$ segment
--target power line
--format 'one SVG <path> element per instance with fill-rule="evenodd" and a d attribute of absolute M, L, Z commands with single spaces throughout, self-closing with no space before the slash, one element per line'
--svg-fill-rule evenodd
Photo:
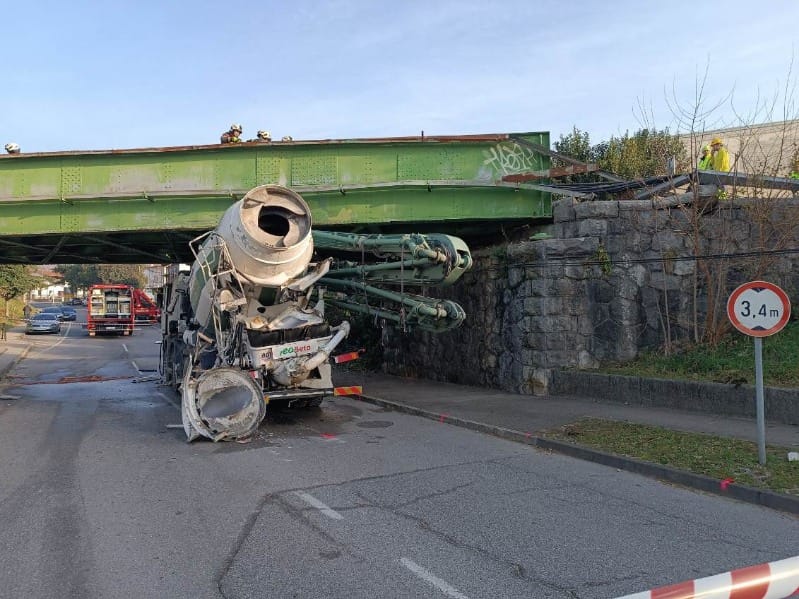
<path fill-rule="evenodd" d="M 576 261 L 568 257 L 544 257 L 541 261 L 531 262 L 506 263 L 500 267 L 490 266 L 483 266 L 475 269 L 481 271 L 488 271 L 503 270 L 508 267 L 538 268 L 542 269 L 556 267 L 560 268 L 570 266 L 627 266 L 637 264 L 669 263 L 693 261 L 738 260 L 752 258 L 799 254 L 799 248 L 791 248 L 787 249 L 759 250 L 745 252 L 705 254 L 683 256 L 619 259 L 589 259 Z"/>

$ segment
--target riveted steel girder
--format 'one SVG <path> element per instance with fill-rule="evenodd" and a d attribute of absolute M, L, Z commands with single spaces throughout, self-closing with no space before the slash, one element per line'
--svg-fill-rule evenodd
<path fill-rule="evenodd" d="M 0 156 L 0 262 L 173 262 L 191 258 L 184 239 L 215 227 L 225 209 L 253 187 L 266 183 L 283 184 L 301 193 L 311 207 L 314 227 L 341 230 L 442 231 L 462 234 L 471 227 L 482 231 L 511 222 L 523 222 L 551 216 L 550 195 L 541 186 L 507 181 L 508 175 L 543 172 L 550 168 L 550 157 L 532 148 L 549 146 L 548 133 L 281 142 L 90 152 L 67 152 Z"/>

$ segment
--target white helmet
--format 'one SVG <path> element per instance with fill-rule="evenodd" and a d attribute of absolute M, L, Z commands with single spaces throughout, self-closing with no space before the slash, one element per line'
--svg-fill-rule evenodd
<path fill-rule="evenodd" d="M 271 140 L 271 135 L 269 131 L 261 130 L 260 129 L 257 133 L 257 137 L 260 139 L 267 140 Z"/>
<path fill-rule="evenodd" d="M 233 131 L 238 131 L 240 134 L 243 130 L 241 124 L 235 123 L 230 126 L 230 130 Z"/>
<path fill-rule="evenodd" d="M 12 142 L 5 144 L 5 150 L 9 153 L 19 153 L 20 149 L 20 146 L 16 143 Z"/>
<path fill-rule="evenodd" d="M 289 142 L 293 141 L 293 138 L 291 136 L 287 135 L 285 136 L 283 136 L 281 141 L 285 142 Z"/>

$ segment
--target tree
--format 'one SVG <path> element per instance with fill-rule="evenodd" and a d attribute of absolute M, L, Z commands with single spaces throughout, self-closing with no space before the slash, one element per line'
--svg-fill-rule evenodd
<path fill-rule="evenodd" d="M 100 282 L 96 265 L 80 265 L 74 264 L 72 265 L 60 265 L 55 268 L 55 271 L 62 275 L 74 294 L 81 289 L 86 289 L 93 284 Z"/>
<path fill-rule="evenodd" d="M 105 265 L 62 265 L 55 268 L 56 272 L 62 274 L 72 290 L 86 289 L 93 284 L 102 283 L 119 283 L 132 285 L 143 289 L 146 283 L 142 265 L 120 264 L 107 264 Z"/>
<path fill-rule="evenodd" d="M 9 301 L 37 287 L 41 280 L 30 272 L 29 267 L 22 265 L 0 265 L 0 298 L 4 299 L 5 307 L 5 316 L 9 317 Z"/>
<path fill-rule="evenodd" d="M 120 264 L 112 264 L 108 265 L 97 265 L 97 275 L 102 283 L 120 283 L 132 285 L 141 288 L 145 287 L 146 283 L 142 265 Z"/>
<path fill-rule="evenodd" d="M 602 169 L 627 179 L 635 179 L 666 175 L 668 160 L 673 157 L 677 159 L 678 170 L 688 170 L 687 154 L 684 145 L 678 136 L 670 133 L 668 129 L 659 130 L 643 128 L 630 135 L 628 131 L 620 137 L 611 136 L 610 141 L 594 146 L 593 150 L 596 161 Z"/>
<path fill-rule="evenodd" d="M 593 159 L 593 149 L 590 143 L 589 133 L 581 130 L 574 125 L 572 132 L 567 135 L 561 135 L 559 141 L 555 142 L 555 151 L 559 153 L 584 162 L 591 162 Z"/>
<path fill-rule="evenodd" d="M 666 175 L 668 162 L 671 157 L 677 158 L 678 170 L 690 170 L 686 149 L 679 136 L 670 133 L 668 129 L 660 130 L 643 128 L 631 134 L 627 131 L 620 137 L 612 136 L 610 140 L 591 145 L 589 134 L 576 127 L 567 135 L 561 135 L 560 140 L 554 144 L 557 152 L 584 162 L 596 162 L 600 169 L 627 179 L 638 179 Z M 582 175 L 569 180 L 583 182 L 600 181 L 595 175 Z M 558 167 L 566 165 L 558 163 Z"/>

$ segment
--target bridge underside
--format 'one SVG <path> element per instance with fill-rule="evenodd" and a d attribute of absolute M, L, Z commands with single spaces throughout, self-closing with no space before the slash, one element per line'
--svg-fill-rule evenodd
<path fill-rule="evenodd" d="M 194 260 L 187 242 L 216 226 L 223 211 L 254 186 L 266 183 L 284 184 L 301 193 L 311 207 L 315 229 L 361 232 L 440 232 L 458 235 L 472 242 L 515 226 L 551 217 L 550 194 L 538 184 L 502 181 L 508 175 L 545 172 L 549 167 L 549 156 L 534 149 L 548 147 L 547 133 L 449 137 L 278 143 L 73 153 L 35 154 L 0 157 L 0 263 L 174 263 Z"/>

